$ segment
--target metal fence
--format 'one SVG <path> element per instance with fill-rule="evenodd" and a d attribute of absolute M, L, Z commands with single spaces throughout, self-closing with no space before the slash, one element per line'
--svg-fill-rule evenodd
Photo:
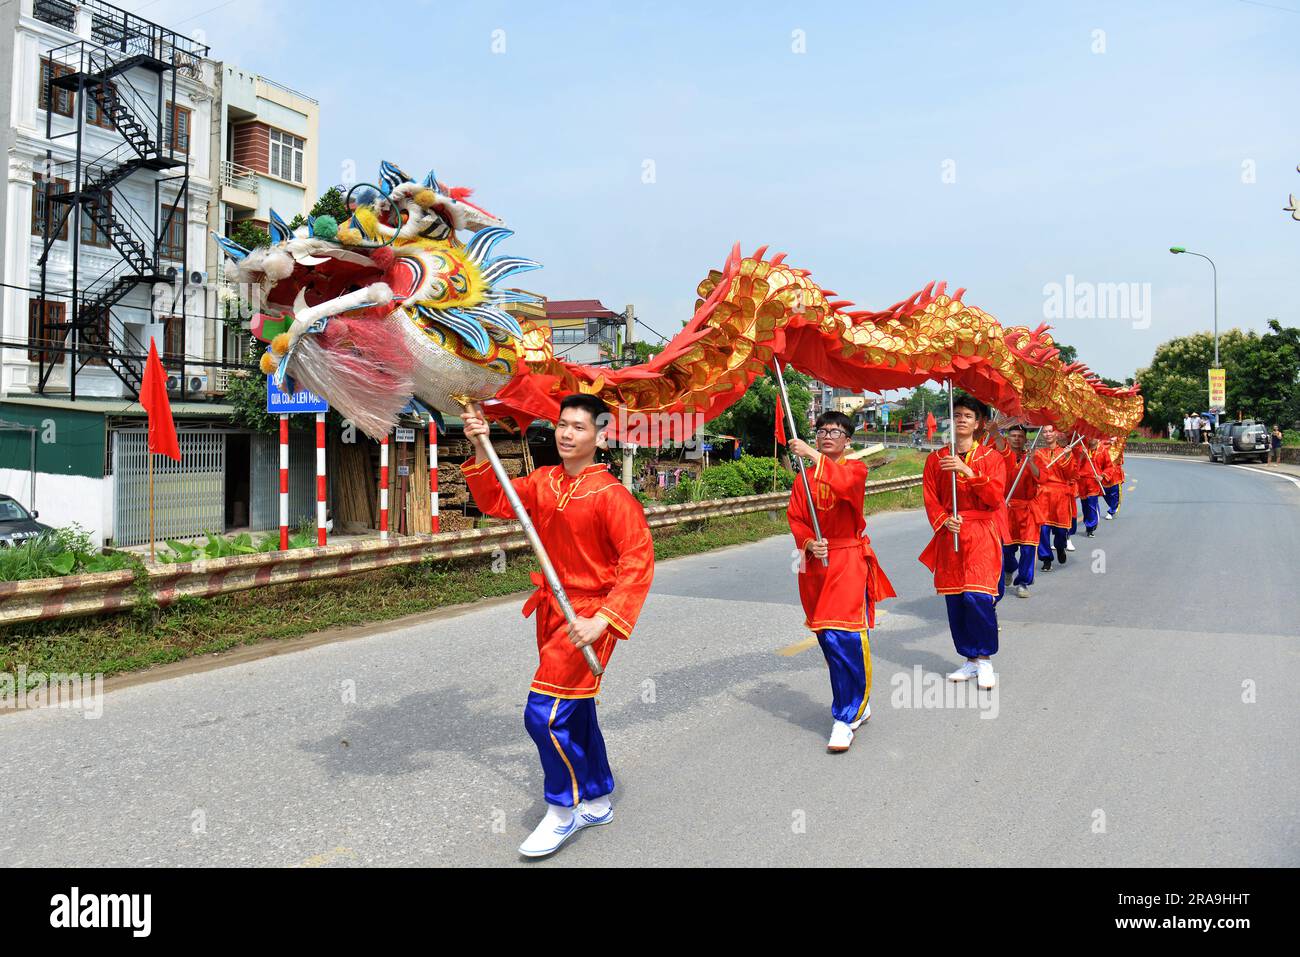
<path fill-rule="evenodd" d="M 154 456 L 154 529 L 156 540 L 200 535 L 223 530 L 225 517 L 225 434 L 208 432 L 194 433 L 180 432 L 177 437 L 182 459 L 178 462 L 164 456 Z M 115 499 L 113 541 L 118 547 L 142 544 L 149 542 L 149 457 L 146 432 L 119 430 L 114 435 L 113 452 L 114 495 Z"/>
<path fill-rule="evenodd" d="M 490 562 L 502 551 L 522 550 L 530 547 L 517 522 L 500 522 L 486 528 L 392 538 L 384 543 L 376 539 L 167 565 L 159 564 L 146 566 L 147 586 L 154 599 L 165 606 L 182 596 L 207 597 L 290 582 L 348 576 L 383 568 L 434 560 L 452 560 L 478 557 Z M 0 626 L 21 622 L 117 611 L 132 607 L 140 598 L 133 570 L 0 583 Z M 726 516 L 785 509 L 790 492 L 668 505 L 651 505 L 644 508 L 648 525 L 656 528 Z M 921 486 L 920 475 L 867 483 L 867 495 Z"/>
<path fill-rule="evenodd" d="M 258 434 L 250 437 L 250 528 L 254 530 L 269 530 L 279 528 L 279 436 Z M 315 522 L 316 509 L 315 502 L 316 451 L 314 435 L 291 430 L 289 444 L 289 526 L 294 527 L 305 521 Z"/>

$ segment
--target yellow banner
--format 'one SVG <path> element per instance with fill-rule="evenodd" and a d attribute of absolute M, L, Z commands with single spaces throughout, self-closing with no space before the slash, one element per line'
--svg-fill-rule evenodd
<path fill-rule="evenodd" d="M 1226 406 L 1226 370 L 1221 368 L 1210 368 L 1209 373 L 1209 406 L 1211 410 L 1223 411 Z"/>

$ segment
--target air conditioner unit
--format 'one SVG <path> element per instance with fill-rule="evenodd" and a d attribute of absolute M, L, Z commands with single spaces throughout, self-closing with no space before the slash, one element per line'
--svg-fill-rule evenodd
<path fill-rule="evenodd" d="M 191 270 L 188 275 L 188 283 L 191 285 L 206 285 L 208 281 L 208 273 L 196 270 Z"/>
<path fill-rule="evenodd" d="M 208 379 L 206 375 L 190 374 L 187 378 L 186 389 L 188 394 L 197 395 L 206 391 Z M 167 378 L 167 392 L 172 393 L 181 393 L 181 376 L 171 372 Z"/>
<path fill-rule="evenodd" d="M 163 271 L 163 275 L 170 281 L 174 282 L 178 275 L 178 269 L 174 266 L 167 266 Z"/>

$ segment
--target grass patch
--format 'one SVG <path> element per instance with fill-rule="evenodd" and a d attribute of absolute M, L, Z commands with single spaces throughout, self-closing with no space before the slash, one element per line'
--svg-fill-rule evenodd
<path fill-rule="evenodd" d="M 532 590 L 528 574 L 537 568 L 530 552 L 522 552 L 494 565 L 490 557 L 453 561 L 426 562 L 351 576 L 269 586 L 206 599 L 184 597 L 166 608 L 131 613 L 27 623 L 0 630 L 0 672 L 14 673 L 20 665 L 30 671 L 117 674 L 265 641 L 292 638 L 335 627 L 382 622 L 451 605 Z M 790 533 L 784 512 L 760 512 L 687 523 L 654 530 L 656 558 L 660 561 Z M 921 499 L 919 488 L 867 497 L 867 513 L 918 506 Z"/>
<path fill-rule="evenodd" d="M 878 467 L 870 464 L 868 480 L 874 481 L 921 475 L 929 452 L 911 449 L 888 449 L 883 454 L 888 461 Z"/>

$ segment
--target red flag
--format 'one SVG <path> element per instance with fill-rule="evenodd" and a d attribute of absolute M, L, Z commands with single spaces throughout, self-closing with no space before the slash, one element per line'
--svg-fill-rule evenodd
<path fill-rule="evenodd" d="M 931 441 L 937 428 L 937 422 L 932 413 L 927 412 L 926 419 L 926 428 L 927 442 Z"/>
<path fill-rule="evenodd" d="M 784 445 L 788 444 L 787 436 L 785 431 L 784 418 L 784 412 L 780 397 L 776 397 L 776 413 L 774 433 L 776 443 L 780 445 Z"/>
<path fill-rule="evenodd" d="M 155 341 L 151 338 L 149 352 L 140 392 L 140 402 L 148 414 L 148 448 L 151 453 L 163 454 L 179 462 L 181 456 L 166 387 L 166 375 L 157 353 Z"/>

